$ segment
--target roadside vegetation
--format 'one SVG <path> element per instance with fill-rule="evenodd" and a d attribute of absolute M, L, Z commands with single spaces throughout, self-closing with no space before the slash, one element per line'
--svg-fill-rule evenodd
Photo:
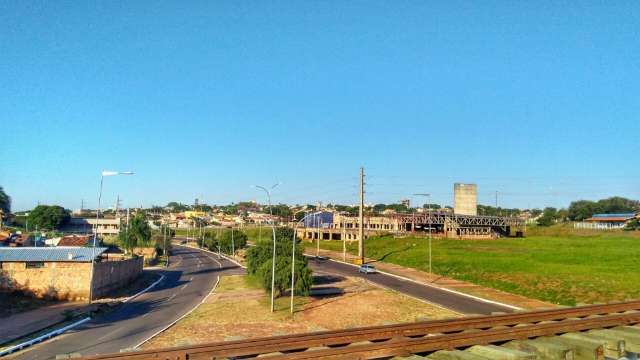
<path fill-rule="evenodd" d="M 637 269 L 640 255 L 640 232 L 632 231 L 599 232 L 589 231 L 574 231 L 570 224 L 560 224 L 548 227 L 535 227 L 529 230 L 526 238 L 508 238 L 488 240 L 433 239 L 433 271 L 437 274 L 541 300 L 564 305 L 574 305 L 582 303 L 621 301 L 631 298 L 640 298 L 640 273 Z M 411 237 L 395 239 L 389 236 L 371 238 L 365 241 L 366 257 L 428 272 L 428 239 Z M 321 248 L 342 252 L 342 241 L 322 241 Z M 357 253 L 357 241 L 347 244 L 347 251 L 353 254 Z M 316 244 L 306 243 L 309 248 Z"/>
<path fill-rule="evenodd" d="M 197 242 L 198 246 L 203 246 L 212 251 L 217 252 L 219 251 L 226 254 L 233 254 L 239 250 L 246 248 L 247 244 L 247 237 L 245 232 L 233 229 L 210 230 L 205 231 L 204 240 L 198 238 Z"/>
<path fill-rule="evenodd" d="M 294 235 L 292 228 L 276 228 L 276 255 L 278 259 L 275 268 L 275 295 L 279 297 L 290 287 L 292 278 L 291 274 L 292 256 L 294 250 L 295 252 L 295 289 L 294 293 L 298 295 L 308 295 L 310 289 L 313 284 L 312 272 L 308 265 L 308 260 L 303 254 L 303 249 L 298 238 L 295 239 L 295 249 L 292 243 Z M 273 241 L 266 240 L 257 243 L 247 251 L 246 256 L 247 273 L 258 278 L 263 289 L 269 293 L 271 292 L 271 287 L 273 264 L 272 260 L 273 256 Z"/>

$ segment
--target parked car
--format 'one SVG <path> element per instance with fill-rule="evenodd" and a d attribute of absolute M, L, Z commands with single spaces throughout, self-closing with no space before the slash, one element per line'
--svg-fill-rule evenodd
<path fill-rule="evenodd" d="M 359 271 L 361 273 L 368 274 L 377 272 L 374 266 L 372 265 L 366 264 L 364 264 L 360 266 Z"/>

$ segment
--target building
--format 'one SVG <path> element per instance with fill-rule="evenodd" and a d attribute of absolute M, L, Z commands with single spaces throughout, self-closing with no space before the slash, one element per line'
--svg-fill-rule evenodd
<path fill-rule="evenodd" d="M 595 214 L 591 217 L 583 221 L 585 222 L 575 223 L 575 228 L 583 229 L 604 230 L 612 230 L 621 229 L 625 228 L 626 224 L 632 220 L 636 219 L 637 215 L 634 213 L 617 213 L 615 214 Z"/>
<path fill-rule="evenodd" d="M 44 297 L 62 300 L 78 301 L 89 299 L 90 285 L 93 289 L 93 298 L 99 297 L 134 280 L 142 271 L 143 261 L 142 257 L 125 260 L 121 258 L 115 260 L 107 258 L 104 253 L 108 248 L 72 247 L 23 247 L 21 248 L 0 248 L 0 290 L 7 291 L 22 291 L 37 297 Z M 93 282 L 91 282 L 91 269 L 93 265 Z"/>
<path fill-rule="evenodd" d="M 400 204 L 405 206 L 408 210 L 409 209 L 411 208 L 411 204 L 410 199 L 401 199 Z"/>
<path fill-rule="evenodd" d="M 202 211 L 185 211 L 184 213 L 184 217 L 188 219 L 191 218 L 204 218 L 208 216 L 206 212 Z"/>
<path fill-rule="evenodd" d="M 454 186 L 454 214 L 477 216 L 477 184 L 471 184 L 455 183 Z"/>
<path fill-rule="evenodd" d="M 101 218 L 97 220 L 94 218 L 80 218 L 72 217 L 68 223 L 62 226 L 60 230 L 65 233 L 70 233 L 85 234 L 94 233 L 94 229 L 97 222 L 98 225 L 97 230 L 98 235 L 117 235 L 120 230 L 121 220 L 118 218 L 113 219 L 105 218 Z"/>

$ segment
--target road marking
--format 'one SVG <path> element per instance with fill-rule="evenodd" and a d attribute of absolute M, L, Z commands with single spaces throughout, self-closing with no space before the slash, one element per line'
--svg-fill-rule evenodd
<path fill-rule="evenodd" d="M 176 294 L 174 294 L 166 301 L 171 301 L 174 297 L 175 299 Z"/>
<path fill-rule="evenodd" d="M 183 290 L 190 284 L 186 283 L 188 284 L 183 285 L 181 288 L 181 290 Z"/>

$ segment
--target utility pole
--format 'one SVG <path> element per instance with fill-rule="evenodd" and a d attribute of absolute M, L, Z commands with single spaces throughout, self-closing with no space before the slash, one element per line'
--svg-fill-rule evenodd
<path fill-rule="evenodd" d="M 365 255 L 364 252 L 364 192 L 365 194 L 364 187 L 364 169 L 362 166 L 360 169 L 360 197 L 359 220 L 359 236 L 358 251 L 358 255 L 361 264 L 364 264 Z"/>
<path fill-rule="evenodd" d="M 320 257 L 319 256 L 320 246 L 320 239 L 321 235 L 320 226 L 320 215 L 318 212 L 315 217 L 316 218 L 317 234 L 317 241 L 316 258 Z"/>

